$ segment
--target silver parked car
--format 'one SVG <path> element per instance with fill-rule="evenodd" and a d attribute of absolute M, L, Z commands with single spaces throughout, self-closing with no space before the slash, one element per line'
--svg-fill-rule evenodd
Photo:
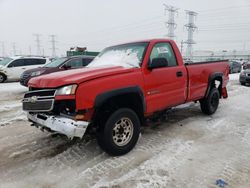
<path fill-rule="evenodd" d="M 250 69 L 249 69 L 242 71 L 240 75 L 239 82 L 240 80 L 241 85 L 245 85 L 246 83 L 250 83 Z"/>

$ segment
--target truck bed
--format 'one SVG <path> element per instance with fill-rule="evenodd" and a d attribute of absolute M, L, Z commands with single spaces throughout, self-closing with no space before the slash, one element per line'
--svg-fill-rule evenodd
<path fill-rule="evenodd" d="M 196 100 L 200 99 L 204 97 L 209 83 L 209 78 L 212 73 L 215 74 L 223 74 L 223 87 L 226 85 L 229 80 L 229 75 L 228 77 L 229 69 L 229 65 L 227 60 L 223 60 L 223 61 L 200 62 L 189 64 L 185 64 L 187 70 L 188 76 L 188 91 L 187 102 Z"/>

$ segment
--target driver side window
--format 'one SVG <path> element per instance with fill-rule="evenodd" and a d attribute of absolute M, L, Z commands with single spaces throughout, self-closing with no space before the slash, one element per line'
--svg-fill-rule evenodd
<path fill-rule="evenodd" d="M 168 63 L 168 67 L 177 66 L 177 64 L 176 60 L 175 55 L 170 44 L 168 43 L 157 43 L 153 48 L 151 52 L 150 59 L 150 61 L 151 63 L 153 59 L 158 58 L 162 58 L 166 59 Z"/>
<path fill-rule="evenodd" d="M 73 59 L 67 62 L 66 65 L 72 67 L 73 68 L 78 67 L 82 67 L 83 65 L 82 59 L 80 59 L 76 58 L 78 59 Z"/>

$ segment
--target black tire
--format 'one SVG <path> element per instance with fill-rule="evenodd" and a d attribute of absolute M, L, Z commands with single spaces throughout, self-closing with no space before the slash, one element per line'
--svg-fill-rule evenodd
<path fill-rule="evenodd" d="M 244 82 L 239 83 L 244 86 L 247 84 Z"/>
<path fill-rule="evenodd" d="M 212 88 L 209 93 L 207 97 L 201 100 L 200 99 L 200 103 L 201 111 L 205 114 L 210 115 L 216 112 L 217 109 L 219 105 L 220 94 L 217 88 Z"/>
<path fill-rule="evenodd" d="M 106 152 L 110 155 L 114 156 L 118 156 L 123 155 L 127 153 L 133 149 L 137 142 L 139 137 L 140 131 L 140 121 L 137 115 L 133 110 L 126 108 L 121 108 L 116 111 L 110 115 L 106 122 L 104 128 L 100 129 L 97 135 L 97 140 L 100 147 Z M 124 138 L 120 138 L 122 135 Z"/>
<path fill-rule="evenodd" d="M 1 83 L 5 82 L 6 78 L 6 75 L 2 73 L 0 73 L 0 83 Z"/>

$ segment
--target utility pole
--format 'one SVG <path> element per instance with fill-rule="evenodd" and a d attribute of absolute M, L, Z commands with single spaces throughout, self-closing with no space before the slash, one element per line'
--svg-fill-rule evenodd
<path fill-rule="evenodd" d="M 194 22 L 195 21 L 195 17 L 196 17 L 198 13 L 197 13 L 193 11 L 186 10 L 186 13 L 188 17 L 188 24 L 185 25 L 186 30 L 187 28 L 188 34 L 188 39 L 184 42 L 187 44 L 187 48 L 186 55 L 187 59 L 192 60 L 193 46 L 193 44 L 197 43 L 193 40 L 193 33 L 197 28 L 197 27 Z"/>
<path fill-rule="evenodd" d="M 16 54 L 16 43 L 12 43 L 13 53 L 14 57 Z"/>
<path fill-rule="evenodd" d="M 167 29 L 168 27 L 168 32 L 167 37 L 168 37 L 173 40 L 174 40 L 175 36 L 174 31 L 176 29 L 177 25 L 175 22 L 175 16 L 176 16 L 178 12 L 176 11 L 179 9 L 172 6 L 169 6 L 165 4 L 164 3 L 165 11 L 165 16 L 168 11 L 168 20 L 169 21 L 165 22 Z"/>
<path fill-rule="evenodd" d="M 52 49 L 51 47 L 52 53 L 52 57 L 56 57 L 56 48 L 57 50 L 56 45 L 56 39 L 55 41 L 56 35 L 49 35 L 51 38 L 50 43 L 51 41 Z"/>
<path fill-rule="evenodd" d="M 5 57 L 5 44 L 2 40 L 1 45 L 2 43 L 1 47 L 2 45 L 2 57 Z"/>
<path fill-rule="evenodd" d="M 29 53 L 30 57 L 32 53 L 31 50 L 31 46 L 29 46 Z"/>
<path fill-rule="evenodd" d="M 39 34 L 33 34 L 35 38 L 35 40 L 37 51 L 37 55 L 40 56 L 41 55 L 41 51 L 40 38 L 41 35 Z"/>

